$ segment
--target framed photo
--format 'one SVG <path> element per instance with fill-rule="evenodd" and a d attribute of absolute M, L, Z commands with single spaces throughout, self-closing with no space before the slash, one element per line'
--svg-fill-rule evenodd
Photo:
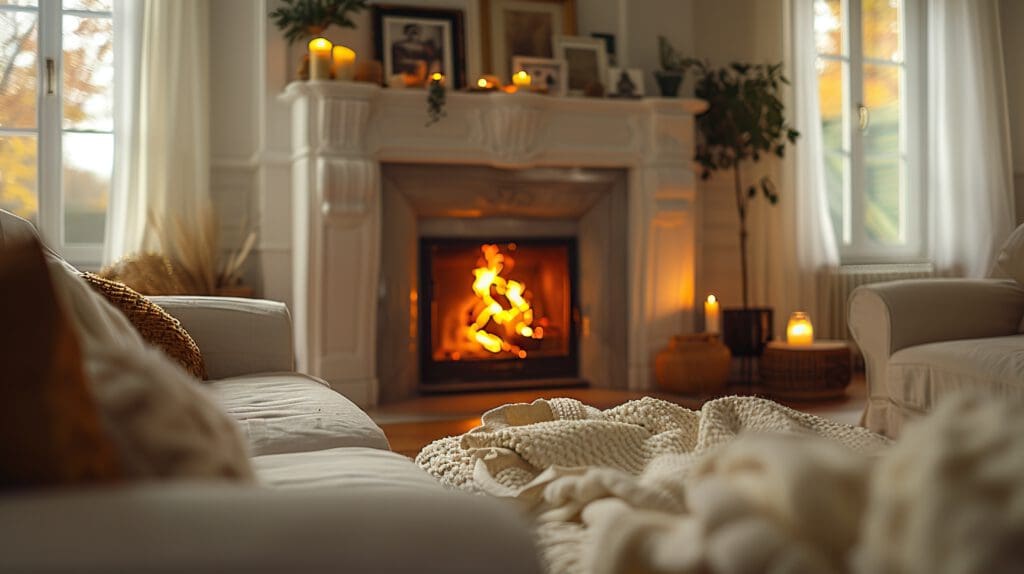
<path fill-rule="evenodd" d="M 376 58 L 383 62 L 384 83 L 392 83 L 391 79 L 399 75 L 407 87 L 425 86 L 433 73 L 441 72 L 448 78 L 449 86 L 459 89 L 466 85 L 465 44 L 462 11 L 456 10 L 384 5 L 373 6 L 373 23 L 375 34 Z"/>
<path fill-rule="evenodd" d="M 607 79 L 607 56 L 605 43 L 602 39 L 586 37 L 564 36 L 557 36 L 554 41 L 556 58 L 565 60 L 568 68 L 568 95 L 583 95 L 586 88 L 592 84 L 600 84 L 604 85 Z"/>
<path fill-rule="evenodd" d="M 485 62 L 489 61 L 493 73 L 507 81 L 512 72 L 511 63 L 513 57 L 556 58 L 553 40 L 557 35 L 574 35 L 576 28 L 575 0 L 484 0 L 485 37 Z"/>
<path fill-rule="evenodd" d="M 512 74 L 521 71 L 525 71 L 530 75 L 532 88 L 541 87 L 548 93 L 552 95 L 564 96 L 567 92 L 567 67 L 565 61 L 546 58 L 537 58 L 517 56 L 512 59 Z"/>
<path fill-rule="evenodd" d="M 642 69 L 636 68 L 609 68 L 607 84 L 606 83 L 608 97 L 617 98 L 640 98 L 645 95 L 644 82 L 644 73 Z"/>

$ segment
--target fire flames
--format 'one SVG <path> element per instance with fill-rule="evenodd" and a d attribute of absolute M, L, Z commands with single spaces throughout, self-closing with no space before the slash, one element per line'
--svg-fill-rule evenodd
<path fill-rule="evenodd" d="M 492 323 L 505 327 L 507 338 L 511 326 L 511 332 L 527 339 L 543 339 L 544 335 L 543 326 L 534 326 L 534 311 L 527 297 L 525 285 L 515 280 L 507 280 L 500 275 L 507 266 L 510 270 L 515 261 L 509 256 L 503 255 L 496 244 L 487 244 L 480 247 L 484 257 L 473 271 L 474 277 L 472 289 L 480 301 L 475 307 L 468 330 L 468 338 L 493 354 L 509 352 L 520 358 L 526 358 L 527 351 L 486 328 Z M 504 299 L 504 305 L 499 299 Z"/>

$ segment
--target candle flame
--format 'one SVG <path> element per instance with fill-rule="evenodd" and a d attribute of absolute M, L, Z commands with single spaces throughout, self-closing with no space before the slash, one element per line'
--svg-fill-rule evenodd
<path fill-rule="evenodd" d="M 478 87 L 483 88 L 484 88 L 488 87 L 488 83 L 486 79 L 482 78 L 480 78 L 477 83 Z"/>
<path fill-rule="evenodd" d="M 332 49 L 332 43 L 328 40 L 322 37 L 318 37 L 310 41 L 308 45 L 309 52 L 325 52 L 330 53 Z"/>
<path fill-rule="evenodd" d="M 710 303 L 715 303 L 717 300 L 716 296 L 712 294 L 707 297 L 707 302 Z"/>
<path fill-rule="evenodd" d="M 440 82 L 444 79 L 444 75 L 438 72 L 436 72 L 431 75 L 431 80 L 435 82 Z"/>

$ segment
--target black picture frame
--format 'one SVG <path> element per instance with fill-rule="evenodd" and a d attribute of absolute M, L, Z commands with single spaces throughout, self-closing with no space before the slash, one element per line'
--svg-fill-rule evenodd
<path fill-rule="evenodd" d="M 446 69 L 449 61 L 442 51 L 440 59 L 442 66 L 441 71 L 448 80 L 448 86 L 459 90 L 466 85 L 466 46 L 463 11 L 454 9 L 413 7 L 396 5 L 373 5 L 372 16 L 374 35 L 375 58 L 382 63 L 384 84 L 387 85 L 389 79 L 398 72 L 394 62 L 394 43 L 385 45 L 392 36 L 389 26 L 429 26 L 434 22 L 442 31 L 446 27 L 450 35 L 447 41 L 451 49 L 450 63 L 452 70 Z"/>

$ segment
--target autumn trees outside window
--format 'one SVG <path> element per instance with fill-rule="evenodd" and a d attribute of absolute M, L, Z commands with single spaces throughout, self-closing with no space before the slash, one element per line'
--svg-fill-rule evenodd
<path fill-rule="evenodd" d="M 843 263 L 913 261 L 923 256 L 925 208 L 921 182 L 923 178 L 923 105 L 908 106 L 908 102 L 923 102 L 923 50 L 918 48 L 924 36 L 920 0 L 815 0 L 815 39 L 829 211 Z"/>
<path fill-rule="evenodd" d="M 0 207 L 32 220 L 53 247 L 58 245 L 64 256 L 80 264 L 98 263 L 103 243 L 114 153 L 113 114 L 114 66 L 112 0 L 0 0 Z"/>

